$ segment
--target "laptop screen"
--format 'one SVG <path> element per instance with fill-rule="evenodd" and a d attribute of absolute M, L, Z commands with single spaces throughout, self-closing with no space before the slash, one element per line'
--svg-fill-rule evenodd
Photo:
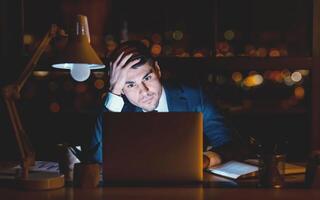
<path fill-rule="evenodd" d="M 103 176 L 105 182 L 118 183 L 153 182 L 193 182 L 202 181 L 202 171 L 203 130 L 202 113 L 190 112 L 147 113 L 117 113 L 107 112 L 104 116 L 103 158 Z"/>

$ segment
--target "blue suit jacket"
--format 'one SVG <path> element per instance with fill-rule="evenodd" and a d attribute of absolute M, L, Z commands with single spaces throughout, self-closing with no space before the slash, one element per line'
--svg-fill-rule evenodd
<path fill-rule="evenodd" d="M 203 128 L 205 136 L 206 142 L 207 143 L 214 148 L 220 147 L 230 142 L 231 138 L 229 132 L 229 130 L 225 127 L 223 117 L 218 113 L 216 108 L 212 105 L 207 97 L 203 93 L 199 86 L 199 88 L 188 87 L 184 85 L 170 84 L 163 84 L 166 95 L 169 112 L 203 112 Z M 94 146 L 99 145 L 97 151 L 93 151 L 92 162 L 102 162 L 102 138 L 103 130 L 102 126 L 103 122 L 103 112 L 109 112 L 103 104 L 102 112 L 98 115 L 94 130 L 94 133 L 89 145 L 89 149 Z M 125 104 L 121 112 L 142 112 L 142 109 L 135 106 L 130 103 L 124 97 Z"/>

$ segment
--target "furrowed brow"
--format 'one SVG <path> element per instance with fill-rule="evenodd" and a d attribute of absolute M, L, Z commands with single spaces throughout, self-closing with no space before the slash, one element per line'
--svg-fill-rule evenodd
<path fill-rule="evenodd" d="M 136 82 L 132 81 L 126 81 L 125 84 L 134 84 Z"/>
<path fill-rule="evenodd" d="M 152 73 L 153 73 L 153 70 L 151 68 L 150 71 L 144 75 L 143 79 L 147 78 L 146 77 Z"/>

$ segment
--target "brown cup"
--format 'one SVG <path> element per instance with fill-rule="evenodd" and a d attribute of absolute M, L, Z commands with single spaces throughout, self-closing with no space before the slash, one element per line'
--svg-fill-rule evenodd
<path fill-rule="evenodd" d="M 84 188 L 94 188 L 98 186 L 100 181 L 100 165 L 95 163 L 76 163 L 74 166 L 74 171 L 73 180 L 74 186 Z"/>

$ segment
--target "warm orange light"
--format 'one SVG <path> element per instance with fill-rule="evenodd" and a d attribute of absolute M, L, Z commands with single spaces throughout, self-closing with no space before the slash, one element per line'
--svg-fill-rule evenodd
<path fill-rule="evenodd" d="M 271 80 L 276 82 L 280 83 L 284 80 L 283 79 L 282 75 L 280 71 L 274 70 L 276 71 L 272 71 L 271 73 L 271 77 L 270 75 Z"/>
<path fill-rule="evenodd" d="M 106 42 L 106 48 L 108 52 L 112 52 L 116 49 L 117 45 L 117 43 L 113 40 L 109 40 L 107 41 Z"/>
<path fill-rule="evenodd" d="M 261 47 L 257 49 L 256 54 L 257 57 L 265 57 L 269 54 L 268 53 L 266 48 L 263 48 Z"/>
<path fill-rule="evenodd" d="M 142 39 L 141 41 L 148 49 L 150 46 L 150 41 L 146 39 Z"/>
<path fill-rule="evenodd" d="M 103 89 L 105 85 L 105 82 L 101 79 L 97 79 L 94 83 L 95 88 L 99 89 Z"/>
<path fill-rule="evenodd" d="M 305 91 L 303 87 L 296 87 L 294 90 L 294 94 L 297 99 L 301 99 L 304 98 L 305 94 Z"/>
<path fill-rule="evenodd" d="M 33 76 L 34 76 L 38 78 L 42 78 L 48 76 L 49 72 L 47 71 L 35 71 L 33 72 Z"/>
<path fill-rule="evenodd" d="M 49 106 L 50 111 L 56 113 L 60 111 L 60 105 L 56 102 L 52 102 Z"/>
<path fill-rule="evenodd" d="M 243 82 L 245 86 L 250 87 L 252 87 L 260 85 L 263 83 L 263 77 L 259 74 L 255 74 L 253 75 L 249 75 L 249 76 L 245 78 Z"/>
<path fill-rule="evenodd" d="M 151 48 L 151 53 L 156 56 L 160 55 L 162 49 L 161 45 L 157 44 L 153 44 Z"/>
<path fill-rule="evenodd" d="M 217 47 L 217 51 L 218 51 L 223 54 L 229 52 L 230 50 L 230 46 L 228 42 L 218 42 Z"/>
<path fill-rule="evenodd" d="M 86 84 L 82 83 L 78 83 L 75 88 L 75 92 L 78 93 L 85 93 L 86 92 L 88 88 Z"/>
<path fill-rule="evenodd" d="M 244 48 L 245 50 L 245 54 L 249 55 L 251 53 L 249 52 L 253 50 L 255 53 L 255 46 L 254 46 L 250 44 L 246 44 Z"/>
<path fill-rule="evenodd" d="M 257 50 L 255 49 L 253 49 L 248 52 L 248 56 L 252 57 L 256 57 L 257 55 Z"/>
<path fill-rule="evenodd" d="M 270 48 L 269 55 L 271 57 L 279 57 L 280 55 L 280 51 L 278 49 L 272 48 L 271 50 Z"/>
<path fill-rule="evenodd" d="M 196 51 L 193 55 L 193 57 L 199 58 L 204 57 L 206 56 L 201 52 L 199 50 L 197 53 Z"/>
<path fill-rule="evenodd" d="M 234 82 L 239 83 L 241 80 L 242 82 L 243 77 L 241 73 L 239 72 L 236 72 L 232 73 L 232 78 Z"/>
<path fill-rule="evenodd" d="M 23 41 L 24 45 L 31 45 L 34 41 L 34 37 L 33 36 L 29 34 L 25 34 L 23 37 Z"/>

